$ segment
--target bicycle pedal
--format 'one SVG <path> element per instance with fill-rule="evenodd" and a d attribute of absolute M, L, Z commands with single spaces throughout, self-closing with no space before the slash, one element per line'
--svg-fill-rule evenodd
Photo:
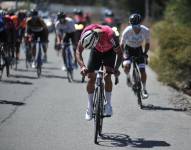
<path fill-rule="evenodd" d="M 103 117 L 104 117 L 108 118 L 112 116 L 110 115 L 103 115 Z"/>

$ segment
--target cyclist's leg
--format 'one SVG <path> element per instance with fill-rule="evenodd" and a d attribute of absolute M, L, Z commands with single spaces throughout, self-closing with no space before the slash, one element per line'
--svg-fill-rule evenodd
<path fill-rule="evenodd" d="M 21 45 L 20 41 L 16 41 L 16 60 L 19 60 L 20 54 L 20 43 Z"/>
<path fill-rule="evenodd" d="M 95 50 L 91 50 L 89 60 L 88 59 L 88 64 L 87 66 L 90 73 L 88 73 L 87 78 L 88 78 L 87 85 L 88 101 L 88 108 L 86 114 L 86 120 L 91 120 L 92 116 L 93 106 L 93 98 L 95 87 L 95 85 L 96 75 L 94 71 L 99 69 L 100 64 L 99 62 L 100 60 L 99 56 Z M 89 116 L 88 114 L 89 112 Z"/>
<path fill-rule="evenodd" d="M 138 64 L 141 75 L 141 79 L 143 86 L 143 90 L 146 90 L 146 84 L 147 76 L 145 66 L 144 60 L 140 60 Z M 143 57 L 143 59 L 144 59 L 144 58 Z"/>
<path fill-rule="evenodd" d="M 111 73 L 114 68 L 116 56 L 116 53 L 112 50 L 104 54 L 104 65 L 106 69 L 106 73 L 107 71 L 105 78 L 104 76 L 105 84 L 105 96 L 106 100 L 105 111 L 105 115 L 111 116 L 112 114 L 111 100 L 112 90 L 112 86 Z"/>
<path fill-rule="evenodd" d="M 127 85 L 130 86 L 131 86 L 130 74 L 129 74 L 131 67 L 131 56 L 132 56 L 131 52 L 131 48 L 130 47 L 126 47 L 128 48 L 124 51 L 123 56 L 124 60 L 122 64 L 123 69 L 125 73 L 127 76 Z"/>
<path fill-rule="evenodd" d="M 73 32 L 69 34 L 70 39 L 71 39 L 74 53 L 74 63 L 77 68 L 77 64 L 76 53 L 76 49 L 77 41 L 76 36 L 76 32 Z"/>
<path fill-rule="evenodd" d="M 141 79 L 143 87 L 143 97 L 146 98 L 148 97 L 148 94 L 146 88 L 146 84 L 147 76 L 145 66 L 145 61 L 144 57 L 142 57 L 138 60 L 138 64 L 141 75 Z"/>

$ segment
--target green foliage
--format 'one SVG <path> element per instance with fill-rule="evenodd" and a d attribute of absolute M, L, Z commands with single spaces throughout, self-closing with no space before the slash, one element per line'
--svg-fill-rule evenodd
<path fill-rule="evenodd" d="M 176 25 L 166 21 L 164 21 L 157 23 L 154 27 L 154 33 L 155 38 L 157 36 L 159 41 L 160 49 L 154 58 L 152 58 L 152 62 L 151 64 L 154 69 L 159 73 L 159 79 L 170 84 L 176 84 L 176 82 L 181 82 L 185 81 L 190 80 L 191 76 L 191 31 L 189 27 L 181 26 Z"/>
<path fill-rule="evenodd" d="M 169 21 L 169 22 L 173 22 L 181 25 L 183 24 L 187 26 L 190 26 L 191 24 L 191 10 L 190 12 L 191 5 L 191 1 L 189 0 L 171 0 L 169 3 L 165 12 L 165 19 Z"/>

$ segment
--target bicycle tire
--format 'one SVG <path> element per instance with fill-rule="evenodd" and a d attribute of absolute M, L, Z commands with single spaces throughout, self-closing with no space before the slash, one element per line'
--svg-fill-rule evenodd
<path fill-rule="evenodd" d="M 41 55 L 42 57 L 42 53 L 41 49 L 42 51 L 41 47 L 41 43 L 39 41 L 38 43 L 38 49 L 37 62 L 37 77 L 40 78 L 41 77 L 42 65 L 42 60 Z"/>
<path fill-rule="evenodd" d="M 142 102 L 141 89 L 141 84 L 139 80 L 138 85 L 137 97 L 138 99 L 138 104 L 142 110 L 143 107 Z"/>
<path fill-rule="evenodd" d="M 102 87 L 98 87 L 96 91 L 97 91 L 97 93 L 95 99 L 95 110 L 94 125 L 94 143 L 97 144 L 98 135 L 101 136 L 102 136 L 102 132 L 103 120 L 103 106 L 104 108 L 103 104 L 104 106 L 103 102 L 104 102 L 103 98 L 103 94 Z"/>
<path fill-rule="evenodd" d="M 141 91 L 141 80 L 137 69 L 134 69 L 133 72 L 134 83 L 135 81 L 134 85 L 135 83 L 133 90 L 137 97 L 137 100 L 138 104 L 142 110 L 142 106 Z"/>
<path fill-rule="evenodd" d="M 41 65 L 37 65 L 37 77 L 40 78 L 41 76 Z"/>
<path fill-rule="evenodd" d="M 68 82 L 72 82 L 73 80 L 73 71 L 71 70 L 67 70 L 67 74 Z"/>
<path fill-rule="evenodd" d="M 3 71 L 4 67 L 3 60 L 2 52 L 0 52 L 0 81 L 2 79 Z"/>
<path fill-rule="evenodd" d="M 25 52 L 26 50 L 25 55 L 25 61 L 26 69 L 30 68 L 28 67 L 30 66 L 31 68 L 32 63 L 31 65 L 32 61 L 32 56 L 31 47 L 28 42 L 26 45 Z"/>
<path fill-rule="evenodd" d="M 99 91 L 101 91 L 97 88 L 96 92 L 94 96 L 95 96 L 94 111 L 94 143 L 97 144 L 98 144 L 98 140 L 97 142 L 98 138 L 99 131 L 100 121 L 99 110 L 100 112 L 99 108 L 100 110 L 99 103 Z"/>
<path fill-rule="evenodd" d="M 10 70 L 9 63 L 7 61 L 5 65 L 6 67 L 6 74 L 8 78 L 10 75 Z"/>
<path fill-rule="evenodd" d="M 84 83 L 85 81 L 85 76 L 82 76 L 82 78 L 81 82 Z"/>
<path fill-rule="evenodd" d="M 103 123 L 104 113 L 103 115 L 104 111 L 104 99 L 103 88 L 101 85 L 100 90 L 100 95 L 99 99 L 100 111 L 100 124 L 99 128 L 100 126 L 99 132 L 99 136 L 102 136 L 102 131 Z"/>

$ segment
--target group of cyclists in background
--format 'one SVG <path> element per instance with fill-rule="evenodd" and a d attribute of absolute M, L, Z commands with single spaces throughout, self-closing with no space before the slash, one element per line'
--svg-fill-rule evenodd
<path fill-rule="evenodd" d="M 73 13 L 73 17 L 71 17 L 63 11 L 59 11 L 54 22 L 55 34 L 55 43 L 54 47 L 58 52 L 62 47 L 62 43 L 70 43 L 72 47 L 74 55 L 74 67 L 77 68 L 79 64 L 82 76 L 87 76 L 87 82 L 88 104 L 85 119 L 90 120 L 92 119 L 93 103 L 93 95 L 95 87 L 95 81 L 96 77 L 95 70 L 98 70 L 102 62 L 104 65 L 107 73 L 105 77 L 105 96 L 106 100 L 105 111 L 106 115 L 111 116 L 112 114 L 111 98 L 112 90 L 112 85 L 111 74 L 120 75 L 119 68 L 122 65 L 124 71 L 127 76 L 127 84 L 131 87 L 131 79 L 129 74 L 131 63 L 132 63 L 131 58 L 133 56 L 140 57 L 137 61 L 140 71 L 143 88 L 142 94 L 144 98 L 148 98 L 148 94 L 146 88 L 146 81 L 147 77 L 145 69 L 146 60 L 148 56 L 147 54 L 150 47 L 150 33 L 148 28 L 141 24 L 142 19 L 139 13 L 135 13 L 129 16 L 129 25 L 125 28 L 120 37 L 119 33 L 121 26 L 121 22 L 115 18 L 114 13 L 110 10 L 106 10 L 104 14 L 104 19 L 98 24 L 91 24 L 91 19 L 89 14 L 84 14 L 82 10 L 76 8 Z M 36 9 L 33 9 L 29 12 L 22 10 L 16 12 L 12 11 L 6 11 L 2 9 L 0 11 L 0 41 L 4 46 L 5 51 L 9 48 L 8 55 L 10 65 L 19 62 L 20 56 L 20 44 L 23 42 L 30 47 L 31 56 L 30 59 L 32 68 L 36 68 L 36 44 L 37 38 L 40 38 L 44 55 L 43 56 L 43 62 L 47 62 L 47 55 L 49 30 L 47 26 Z M 85 49 L 91 49 L 87 66 L 83 60 L 82 53 Z M 62 71 L 67 69 L 65 55 L 65 51 L 62 51 L 63 61 Z M 145 48 L 141 47 L 145 41 Z"/>

